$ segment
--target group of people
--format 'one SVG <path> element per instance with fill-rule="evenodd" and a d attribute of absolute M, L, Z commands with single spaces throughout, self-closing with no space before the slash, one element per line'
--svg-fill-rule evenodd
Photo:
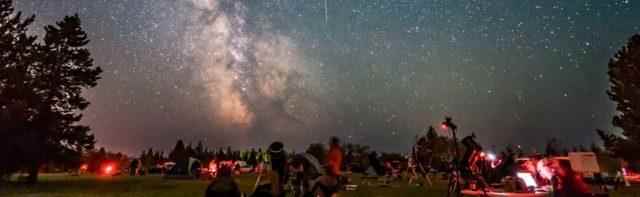
<path fill-rule="evenodd" d="M 258 176 L 254 187 L 254 191 L 250 196 L 257 197 L 280 197 L 285 196 L 287 189 L 294 192 L 294 196 L 324 196 L 328 197 L 332 196 L 338 192 L 341 186 L 342 175 L 343 151 L 338 137 L 331 137 L 329 144 L 329 149 L 326 158 L 315 158 L 307 154 L 295 155 L 288 155 L 282 142 L 273 142 L 268 148 L 269 161 L 257 172 Z M 207 188 L 205 194 L 206 197 L 238 197 L 243 196 L 237 183 L 232 176 L 232 171 L 230 166 L 220 166 L 217 175 Z M 317 169 L 318 163 L 317 159 L 325 159 L 326 163 L 323 169 Z M 288 184 L 294 188 L 286 188 L 287 184 L 290 180 L 295 184 Z"/>
<path fill-rule="evenodd" d="M 329 149 L 326 153 L 326 158 L 317 158 L 307 153 L 289 155 L 285 150 L 285 145 L 281 142 L 274 142 L 267 148 L 268 158 L 257 171 L 258 176 L 251 197 L 280 197 L 292 192 L 294 196 L 320 196 L 331 197 L 338 193 L 346 182 L 342 172 L 343 168 L 344 152 L 337 137 L 332 137 L 329 143 Z M 504 154 L 500 156 L 497 163 L 490 163 L 488 158 L 482 150 L 481 146 L 475 142 L 475 135 L 470 135 L 461 140 L 463 148 L 459 158 L 454 158 L 449 169 L 449 175 L 455 175 L 465 182 L 463 187 L 469 187 L 468 183 L 474 183 L 475 187 L 483 190 L 492 183 L 498 182 L 504 177 L 513 175 L 518 166 L 515 162 L 514 154 Z M 423 178 L 425 185 L 432 186 L 430 175 L 433 171 L 431 164 L 434 147 L 423 138 L 419 138 L 412 150 L 411 155 L 408 159 L 407 172 L 410 184 Z M 238 197 L 243 195 L 232 176 L 232 166 L 220 166 L 217 175 L 206 189 L 206 197 L 218 196 L 223 197 Z M 576 178 L 575 173 L 566 164 L 559 169 L 553 182 L 558 194 L 567 194 L 559 196 L 575 196 L 585 193 L 584 184 Z M 370 157 L 372 169 L 375 165 L 385 163 L 377 168 L 384 170 L 385 176 L 393 176 L 393 164 L 386 162 L 376 162 L 378 157 L 374 154 Z M 326 161 L 325 165 L 321 165 L 319 160 Z"/>

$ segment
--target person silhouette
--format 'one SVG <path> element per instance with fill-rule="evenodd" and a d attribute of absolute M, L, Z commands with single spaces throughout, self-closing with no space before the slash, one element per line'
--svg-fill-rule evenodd
<path fill-rule="evenodd" d="M 232 170 L 230 166 L 226 166 L 219 167 L 217 176 L 214 179 L 208 186 L 205 192 L 205 197 L 241 197 L 242 194 L 237 183 L 232 176 Z"/>

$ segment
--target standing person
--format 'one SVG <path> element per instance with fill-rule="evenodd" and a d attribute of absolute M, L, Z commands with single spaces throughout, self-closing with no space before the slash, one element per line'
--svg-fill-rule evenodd
<path fill-rule="evenodd" d="M 252 171 L 255 172 L 257 167 L 258 162 L 256 156 L 257 158 L 257 153 L 255 149 L 253 147 L 250 152 L 248 154 L 248 162 L 247 160 L 248 165 L 252 166 Z"/>
<path fill-rule="evenodd" d="M 140 167 L 140 163 L 138 159 L 133 159 L 130 164 L 130 176 L 138 176 L 141 174 L 139 173 Z"/>
<path fill-rule="evenodd" d="M 329 144 L 329 151 L 327 155 L 327 175 L 319 177 L 319 183 L 317 189 L 313 189 L 316 194 L 313 195 L 316 196 L 331 197 L 339 191 L 340 187 L 341 169 L 343 157 L 343 152 L 340 143 L 339 139 L 336 137 L 331 137 Z"/>
<path fill-rule="evenodd" d="M 337 177 L 341 175 L 341 170 L 343 158 L 343 151 L 339 143 L 340 143 L 339 139 L 336 137 L 332 137 L 330 140 L 329 147 L 329 151 L 327 155 L 327 159 L 329 170 L 329 174 Z"/>
<path fill-rule="evenodd" d="M 420 174 L 416 178 L 420 177 L 424 179 L 425 185 L 432 186 L 432 183 L 429 174 L 431 167 L 431 161 L 433 156 L 433 152 L 428 141 L 426 137 L 420 137 L 417 141 L 413 148 L 412 152 L 412 156 L 415 163 L 415 167 L 416 175 Z"/>
<path fill-rule="evenodd" d="M 280 194 L 284 195 L 284 185 L 287 181 L 287 155 L 284 149 L 283 143 L 276 141 L 269 146 L 268 152 L 269 156 L 269 160 L 271 164 L 271 168 L 274 172 L 274 173 L 277 178 L 277 182 L 278 183 L 274 184 L 276 191 L 274 191 L 275 196 L 279 196 Z"/>
<path fill-rule="evenodd" d="M 268 161 L 271 164 L 265 164 L 264 166 L 265 168 L 259 171 L 259 173 L 252 196 L 255 197 L 261 197 L 265 196 L 274 197 L 285 197 L 284 185 L 287 180 L 287 155 L 284 150 L 284 146 L 282 142 L 275 141 L 271 144 L 266 152 L 269 157 Z"/>

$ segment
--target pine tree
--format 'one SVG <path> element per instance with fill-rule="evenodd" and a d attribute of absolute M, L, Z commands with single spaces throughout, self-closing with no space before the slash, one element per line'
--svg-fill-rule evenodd
<path fill-rule="evenodd" d="M 169 156 L 170 160 L 171 160 L 176 163 L 175 168 L 176 168 L 178 173 L 186 173 L 187 168 L 188 164 L 188 157 L 185 146 L 182 140 L 178 140 L 174 148 L 170 153 Z"/>
<path fill-rule="evenodd" d="M 33 16 L 22 20 L 20 12 L 14 13 L 11 0 L 0 0 L 0 73 L 0 105 L 4 106 L 1 114 L 8 114 L 11 120 L 0 117 L 0 128 L 3 138 L 0 142 L 0 151 L 9 151 L 0 155 L 10 157 L 29 173 L 27 181 L 33 183 L 37 181 L 38 170 L 42 164 L 50 162 L 63 163 L 77 163 L 85 150 L 92 149 L 95 142 L 93 136 L 89 132 L 89 127 L 78 124 L 82 116 L 81 112 L 90 104 L 82 96 L 82 90 L 96 86 L 102 69 L 93 65 L 91 54 L 85 46 L 89 43 L 86 33 L 82 30 L 79 16 L 66 17 L 55 25 L 46 26 L 43 43 L 36 43 L 37 37 L 28 35 L 27 28 L 34 20 Z M 0 173 L 5 174 L 12 164 L 8 161 L 7 168 L 1 165 Z"/>
<path fill-rule="evenodd" d="M 144 158 L 145 159 L 141 161 L 144 168 L 144 172 L 145 174 L 149 174 L 149 169 L 151 169 L 155 163 L 153 150 L 154 149 L 150 148 L 145 152 L 143 152 Z"/>
<path fill-rule="evenodd" d="M 28 109 L 37 98 L 34 92 L 29 90 L 31 80 L 28 71 L 35 62 L 35 58 L 32 53 L 34 44 L 37 38 L 27 34 L 27 28 L 34 20 L 34 16 L 25 18 L 21 17 L 21 13 L 15 11 L 12 5 L 12 0 L 0 0 L 0 55 L 0 89 L 0 135 L 0 161 L 0 180 L 7 180 L 11 174 L 20 169 L 23 165 L 29 161 L 29 158 L 25 157 L 28 152 L 30 144 L 24 142 L 31 138 L 31 132 L 25 132 L 28 127 L 28 119 L 34 112 Z"/>
<path fill-rule="evenodd" d="M 191 143 L 189 143 L 186 147 L 185 149 L 186 151 L 187 158 L 194 157 L 195 157 L 195 151 Z"/>
<path fill-rule="evenodd" d="M 94 66 L 91 54 L 86 46 L 89 42 L 87 35 L 82 29 L 80 19 L 77 15 L 66 17 L 55 25 L 45 26 L 44 44 L 37 46 L 36 56 L 39 60 L 33 69 L 32 87 L 38 96 L 39 100 L 33 107 L 38 110 L 38 114 L 33 120 L 35 131 L 34 135 L 35 139 L 32 145 L 33 151 L 40 153 L 31 155 L 28 182 L 36 182 L 38 169 L 42 163 L 49 161 L 63 161 L 75 158 L 80 158 L 84 150 L 92 149 L 95 142 L 93 135 L 89 133 L 90 127 L 78 124 L 82 117 L 81 112 L 90 104 L 82 95 L 82 91 L 87 88 L 95 87 L 102 71 L 99 67 Z"/>
<path fill-rule="evenodd" d="M 640 151 L 640 54 L 640 34 L 633 35 L 626 45 L 611 58 L 608 65 L 609 69 L 608 75 L 609 75 L 610 88 L 607 92 L 610 99 L 616 103 L 616 109 L 618 112 L 614 117 L 612 122 L 614 126 L 620 128 L 624 137 L 620 137 L 599 131 L 598 132 L 608 149 L 617 156 L 630 161 L 636 161 L 640 160 L 640 154 L 636 153 Z"/>
<path fill-rule="evenodd" d="M 547 141 L 545 148 L 545 154 L 548 156 L 558 156 L 560 153 L 560 149 L 558 140 L 555 138 L 551 138 L 551 139 Z"/>
<path fill-rule="evenodd" d="M 199 141 L 195 148 L 195 157 L 201 160 L 204 160 L 204 149 L 205 149 L 203 144 L 202 141 Z"/>

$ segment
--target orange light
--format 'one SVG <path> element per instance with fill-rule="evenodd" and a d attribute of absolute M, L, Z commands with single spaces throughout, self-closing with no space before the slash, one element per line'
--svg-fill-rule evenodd
<path fill-rule="evenodd" d="M 85 171 L 89 170 L 88 169 L 88 165 L 87 164 L 83 164 L 80 166 L 80 170 Z"/>

